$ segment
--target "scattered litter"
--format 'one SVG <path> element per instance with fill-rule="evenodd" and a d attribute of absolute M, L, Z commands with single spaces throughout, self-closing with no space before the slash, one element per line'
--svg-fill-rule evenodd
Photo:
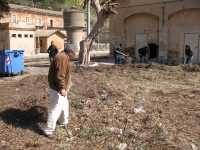
<path fill-rule="evenodd" d="M 115 127 L 111 127 L 109 128 L 108 128 L 111 132 L 118 133 L 120 133 L 120 129 Z"/>
<path fill-rule="evenodd" d="M 102 98 L 101 100 L 105 101 L 109 101 L 109 98 L 107 97 Z"/>
<path fill-rule="evenodd" d="M 86 140 L 86 143 L 92 143 L 88 140 Z"/>
<path fill-rule="evenodd" d="M 93 67 L 98 66 L 98 63 L 95 62 L 94 64 L 90 65 L 89 66 L 89 67 Z"/>
<path fill-rule="evenodd" d="M 101 94 L 102 97 L 107 97 L 107 94 Z"/>
<path fill-rule="evenodd" d="M 87 100 L 86 103 L 90 103 L 90 100 Z"/>
<path fill-rule="evenodd" d="M 6 145 L 6 141 L 1 141 L 1 145 L 5 146 Z"/>
<path fill-rule="evenodd" d="M 126 143 L 120 143 L 119 147 L 117 147 L 121 150 L 125 149 L 127 145 Z"/>
<path fill-rule="evenodd" d="M 142 106 L 138 108 L 134 108 L 134 112 L 135 114 L 140 113 L 146 113 L 146 112 L 143 108 L 143 106 Z"/>
<path fill-rule="evenodd" d="M 158 126 L 161 127 L 162 127 L 162 123 L 159 123 Z"/>
<path fill-rule="evenodd" d="M 194 145 L 192 142 L 191 145 L 191 146 L 193 150 L 197 150 L 199 149 L 195 146 L 197 145 Z"/>
<path fill-rule="evenodd" d="M 70 138 L 66 138 L 66 141 L 71 141 L 75 138 L 73 137 L 68 137 Z"/>
<path fill-rule="evenodd" d="M 134 126 L 137 130 L 138 129 L 142 126 L 140 124 L 136 123 L 135 122 Z"/>
<path fill-rule="evenodd" d="M 123 134 L 123 129 L 119 129 L 120 134 Z"/>
<path fill-rule="evenodd" d="M 116 102 L 118 106 L 121 106 L 122 103 L 119 101 Z"/>
<path fill-rule="evenodd" d="M 14 89 L 17 91 L 19 91 L 19 88 Z"/>
<path fill-rule="evenodd" d="M 74 128 L 75 131 L 79 131 L 81 129 L 79 128 Z"/>

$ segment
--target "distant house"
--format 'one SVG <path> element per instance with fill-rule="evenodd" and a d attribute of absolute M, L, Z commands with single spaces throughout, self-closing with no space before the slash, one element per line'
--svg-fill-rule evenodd
<path fill-rule="evenodd" d="M 54 43 L 60 52 L 61 51 L 64 49 L 64 41 L 63 39 L 67 37 L 67 36 L 58 30 L 45 30 L 38 32 L 37 34 L 37 31 L 35 36 L 36 38 L 36 44 L 37 46 L 39 42 L 40 46 L 40 52 L 42 53 L 46 53 L 49 46 L 50 46 L 52 40 L 53 42 L 54 40 Z M 39 36 L 39 41 L 38 39 Z"/>
<path fill-rule="evenodd" d="M 11 9 L 10 14 L 4 17 L 0 18 L 0 50 L 6 49 L 25 50 L 25 54 L 31 54 L 35 53 L 35 49 L 38 48 L 38 38 L 39 40 L 39 41 L 43 41 L 44 37 L 40 37 L 43 33 L 47 33 L 45 34 L 47 35 L 52 32 L 53 36 L 47 36 L 46 37 L 47 39 L 46 44 L 50 44 L 48 40 L 56 36 L 60 37 L 58 38 L 60 39 L 55 41 L 56 45 L 58 42 L 58 47 L 60 47 L 60 49 L 63 49 L 64 41 L 65 40 L 67 40 L 66 35 L 66 31 L 63 27 L 63 13 L 61 12 L 49 10 L 39 9 L 37 8 L 18 5 L 9 4 L 9 5 Z M 43 46 L 41 46 L 41 52 L 44 52 Z M 39 38 L 38 37 L 38 32 L 39 34 Z M 40 45 L 42 44 L 44 43 L 40 43 Z"/>
<path fill-rule="evenodd" d="M 33 25 L 24 24 L 23 22 L 18 22 L 18 24 L 14 23 L 0 23 L 0 50 L 25 50 L 25 53 L 34 53 L 35 41 L 35 26 Z"/>

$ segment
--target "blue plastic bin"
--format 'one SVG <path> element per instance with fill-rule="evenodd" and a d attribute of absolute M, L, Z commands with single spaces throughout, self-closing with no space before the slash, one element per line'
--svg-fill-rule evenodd
<path fill-rule="evenodd" d="M 0 73 L 4 74 L 8 74 L 10 76 L 12 74 L 16 74 L 20 73 L 23 74 L 24 68 L 24 50 L 0 50 Z"/>

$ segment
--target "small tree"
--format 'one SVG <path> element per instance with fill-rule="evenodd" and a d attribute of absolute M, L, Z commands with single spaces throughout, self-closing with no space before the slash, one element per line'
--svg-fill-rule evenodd
<path fill-rule="evenodd" d="M 0 17 L 4 16 L 4 15 L 9 13 L 10 12 L 10 8 L 7 1 L 5 0 L 0 0 Z"/>
<path fill-rule="evenodd" d="M 117 13 L 116 10 L 116 8 L 121 4 L 117 3 L 116 4 L 116 0 L 102 0 L 101 4 L 99 0 L 91 0 L 91 6 L 94 7 L 97 17 L 97 21 L 94 26 L 94 27 L 90 33 L 86 38 L 86 39 L 80 42 L 80 48 L 79 57 L 79 61 L 81 65 L 85 65 L 89 64 L 89 56 L 92 46 L 93 43 L 97 37 L 98 37 L 102 30 L 105 24 L 105 23 L 109 16 Z M 89 0 L 84 0 L 83 7 L 85 9 L 87 4 Z M 77 1 L 79 0 L 75 0 Z"/>

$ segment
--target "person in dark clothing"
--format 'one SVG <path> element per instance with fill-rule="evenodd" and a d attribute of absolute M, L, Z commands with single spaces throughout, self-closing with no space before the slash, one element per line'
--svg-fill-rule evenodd
<path fill-rule="evenodd" d="M 186 45 L 185 47 L 185 51 L 186 59 L 185 60 L 187 64 L 192 65 L 193 55 L 193 54 L 192 50 L 191 50 L 189 45 Z"/>
<path fill-rule="evenodd" d="M 142 63 L 142 59 L 144 59 L 144 62 L 147 63 L 146 55 L 148 51 L 148 47 L 146 45 L 144 48 L 140 48 L 138 51 L 140 58 L 140 63 Z"/>
<path fill-rule="evenodd" d="M 54 41 L 51 41 L 51 45 L 49 47 L 47 51 L 49 55 L 49 57 L 50 63 L 52 61 L 55 56 L 58 52 L 58 50 L 56 46 L 54 45 Z"/>
<path fill-rule="evenodd" d="M 121 44 L 118 45 L 118 46 L 114 48 L 114 54 L 115 60 L 115 64 L 120 64 L 120 60 L 121 58 L 120 54 L 123 54 L 121 53 L 123 45 Z"/>

